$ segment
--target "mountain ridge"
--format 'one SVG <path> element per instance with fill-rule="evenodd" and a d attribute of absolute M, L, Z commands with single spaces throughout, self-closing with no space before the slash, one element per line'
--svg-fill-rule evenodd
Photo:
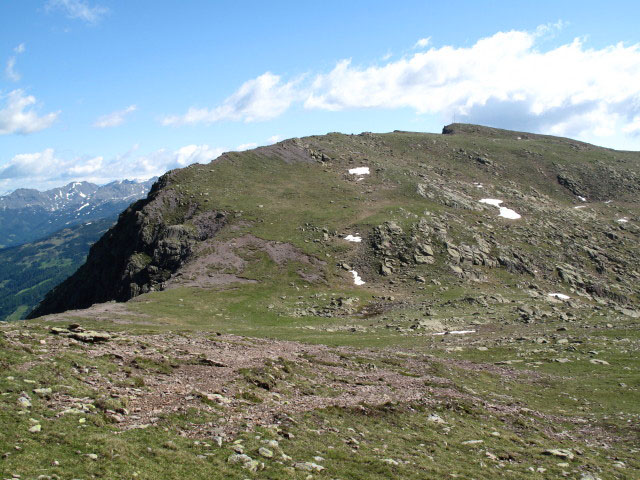
<path fill-rule="evenodd" d="M 293 139 L 250 151 L 227 153 L 214 162 L 170 171 L 159 179 L 147 197 L 130 206 L 93 247 L 83 267 L 49 294 L 27 322 L 0 322 L 0 351 L 3 424 L 9 435 L 4 444 L 6 470 L 35 477 L 43 471 L 62 476 L 122 477 L 136 471 L 143 478 L 283 478 L 446 478 L 627 478 L 640 470 L 638 459 L 640 271 L 639 153 L 582 146 L 569 139 L 514 134 L 465 125 L 454 134 L 393 133 L 333 134 Z"/>
<path fill-rule="evenodd" d="M 14 246 L 33 241 L 47 236 L 62 228 L 88 221 L 117 216 L 128 204 L 145 195 L 156 178 L 141 182 L 127 180 L 110 182 L 104 185 L 98 185 L 87 182 L 71 182 L 64 186 L 44 191 L 32 189 L 18 189 L 7 195 L 0 197 L 0 248 Z"/>
<path fill-rule="evenodd" d="M 33 311 L 34 316 L 111 300 L 123 301 L 149 291 L 162 290 L 179 271 L 206 244 L 221 249 L 215 238 L 220 233 L 240 239 L 230 228 L 268 240 L 290 243 L 317 258 L 324 253 L 305 244 L 306 221 L 291 198 L 299 198 L 310 217 L 326 218 L 340 229 L 310 224 L 324 232 L 325 239 L 313 243 L 327 244 L 326 256 L 341 252 L 341 232 L 350 225 L 367 231 L 361 246 L 340 264 L 353 265 L 378 288 L 387 291 L 386 279 L 400 276 L 405 283 L 412 279 L 444 276 L 455 281 L 493 283 L 503 270 L 515 276 L 526 275 L 531 281 L 573 289 L 594 300 L 624 304 L 638 297 L 638 289 L 632 286 L 637 274 L 625 243 L 638 236 L 637 226 L 621 215 L 606 221 L 599 217 L 607 208 L 614 216 L 633 205 L 640 188 L 638 154 L 610 150 L 565 139 L 454 123 L 443 128 L 444 135 L 397 132 L 387 134 L 329 135 L 288 140 L 246 152 L 229 152 L 207 165 L 196 164 L 164 174 L 147 197 L 121 214 L 118 225 L 94 246 L 85 266 Z M 501 202 L 523 215 L 495 230 L 491 216 Z M 321 184 L 352 199 L 342 198 L 342 212 L 326 200 L 326 194 L 302 175 L 313 173 Z M 106 285 L 120 285 L 115 294 L 92 295 L 90 280 L 93 274 L 110 271 L 109 279 L 103 277 L 101 292 L 114 290 Z M 312 275 L 339 281 L 339 269 L 326 268 Z M 368 165 L 372 173 L 361 175 L 347 173 L 350 166 Z M 403 213 L 383 218 L 389 202 L 394 200 Z M 110 252 L 119 251 L 118 245 L 127 245 L 126 258 L 115 259 Z M 223 270 L 225 259 L 215 259 L 209 268 Z M 307 201 L 326 203 L 328 210 L 319 211 Z M 264 226 L 266 215 L 282 228 Z M 553 252 L 554 242 L 573 253 Z M 367 216 L 384 220 L 359 225 Z M 273 209 L 258 207 L 261 201 L 272 203 Z M 560 224 L 569 229 L 569 235 L 562 235 Z M 483 205 L 482 196 L 491 198 L 490 205 Z M 284 224 L 295 217 L 298 224 Z"/>

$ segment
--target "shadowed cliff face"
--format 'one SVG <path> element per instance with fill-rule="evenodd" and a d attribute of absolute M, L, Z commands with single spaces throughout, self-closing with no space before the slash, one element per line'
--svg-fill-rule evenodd
<path fill-rule="evenodd" d="M 194 217 L 195 205 L 188 204 L 184 213 L 175 219 L 177 223 L 167 224 L 163 216 L 164 209 L 175 210 L 181 202 L 173 191 L 164 189 L 171 174 L 167 174 L 154 185 L 148 197 L 135 203 L 120 215 L 118 222 L 92 247 L 86 262 L 77 272 L 47 294 L 44 300 L 30 313 L 29 318 L 71 309 L 86 308 L 93 304 L 112 300 L 125 301 L 140 294 L 163 288 L 166 281 L 192 253 L 192 248 L 197 242 L 214 235 L 225 223 L 225 213 L 210 212 Z M 187 220 L 192 223 L 188 226 L 181 224 Z"/>

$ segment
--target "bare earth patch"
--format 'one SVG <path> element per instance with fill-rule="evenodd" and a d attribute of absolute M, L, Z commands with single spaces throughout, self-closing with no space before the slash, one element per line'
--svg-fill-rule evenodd
<path fill-rule="evenodd" d="M 249 262 L 238 253 L 244 250 L 264 251 L 275 264 L 282 265 L 290 261 L 298 262 L 311 267 L 313 272 L 299 272 L 304 279 L 310 281 L 316 281 L 322 278 L 320 267 L 326 263 L 308 255 L 289 243 L 264 240 L 252 235 L 245 235 L 228 241 L 214 240 L 203 242 L 198 246 L 198 250 L 192 258 L 175 273 L 167 283 L 167 288 L 182 286 L 213 287 L 236 282 L 245 283 L 255 283 L 255 280 L 248 279 L 241 276 Z"/>

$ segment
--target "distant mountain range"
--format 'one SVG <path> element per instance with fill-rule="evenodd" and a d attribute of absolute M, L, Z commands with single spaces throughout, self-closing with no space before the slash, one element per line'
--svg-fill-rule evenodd
<path fill-rule="evenodd" d="M 143 182 L 123 180 L 100 186 L 87 182 L 75 182 L 43 192 L 33 189 L 20 189 L 0 198 L 0 320 L 17 320 L 25 317 L 44 297 L 45 293 L 68 277 L 83 263 L 92 244 L 98 240 L 117 219 L 119 214 L 135 201 L 146 196 L 156 178 Z"/>
<path fill-rule="evenodd" d="M 94 220 L 109 218 L 114 218 L 131 203 L 145 196 L 156 178 L 143 182 L 126 180 L 116 181 L 100 186 L 87 182 L 74 182 L 61 187 L 42 192 L 34 189 L 19 189 L 7 195 L 0 197 L 0 248 L 17 246 L 43 238 L 64 228 Z"/>

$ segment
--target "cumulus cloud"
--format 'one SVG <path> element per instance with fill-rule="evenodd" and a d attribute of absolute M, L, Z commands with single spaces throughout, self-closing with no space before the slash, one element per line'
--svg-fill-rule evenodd
<path fill-rule="evenodd" d="M 142 180 L 161 175 L 171 169 L 183 167 L 195 163 L 207 163 L 221 155 L 225 149 L 211 147 L 207 145 L 187 145 L 175 150 L 161 149 L 145 154 L 140 154 L 138 146 L 134 146 L 128 151 L 109 159 L 99 156 L 80 156 L 68 158 L 49 148 L 39 152 L 16 155 L 0 168 L 0 190 L 5 191 L 23 187 L 46 189 L 71 181 L 88 181 L 100 184 L 121 179 L 131 179 Z"/>
<path fill-rule="evenodd" d="M 414 46 L 418 51 L 399 59 L 387 59 L 373 65 L 361 66 L 348 59 L 338 61 L 333 69 L 290 82 L 270 72 L 247 82 L 221 105 L 208 109 L 190 108 L 185 115 L 166 117 L 163 123 L 167 125 L 209 123 L 225 120 L 257 121 L 275 118 L 297 103 L 311 110 L 341 111 L 351 109 L 409 109 L 419 114 L 439 115 L 444 123 L 452 122 L 454 116 L 459 121 L 488 124 L 494 126 L 577 137 L 588 140 L 601 139 L 601 143 L 615 135 L 640 135 L 640 44 L 619 43 L 599 48 L 589 47 L 584 39 L 578 38 L 568 43 L 545 48 L 563 25 L 559 22 L 552 25 L 543 25 L 532 31 L 515 31 L 499 32 L 464 47 L 446 46 L 435 47 L 429 37 L 421 39 Z"/>
<path fill-rule="evenodd" d="M 211 109 L 191 107 L 184 115 L 178 115 L 166 116 L 162 121 L 162 125 L 178 125 L 209 124 L 224 120 L 252 122 L 271 119 L 283 114 L 300 95 L 298 88 L 300 80 L 294 80 L 285 83 L 281 81 L 281 77 L 267 72 L 262 75 L 246 82 L 220 105 Z"/>
<path fill-rule="evenodd" d="M 101 116 L 94 122 L 93 126 L 97 128 L 106 128 L 115 127 L 120 125 L 125 122 L 125 117 L 129 114 L 137 110 L 137 105 L 131 105 L 122 110 L 116 111 L 106 115 Z"/>
<path fill-rule="evenodd" d="M 472 47 L 458 48 L 447 46 L 435 48 L 384 65 L 361 68 L 346 60 L 340 61 L 330 73 L 318 75 L 314 80 L 312 92 L 305 102 L 307 108 L 333 111 L 354 108 L 411 108 L 419 114 L 439 114 L 449 120 L 454 113 L 460 120 L 516 128 L 525 125 L 532 130 L 564 135 L 589 136 L 606 136 L 616 131 L 616 125 L 630 123 L 640 110 L 640 44 L 626 46 L 621 43 L 597 50 L 586 47 L 582 39 L 542 52 L 536 48 L 538 40 L 550 30 L 546 27 L 532 32 L 515 31 L 503 32 L 478 40 Z"/>
<path fill-rule="evenodd" d="M 105 7 L 98 5 L 91 6 L 88 2 L 81 0 L 49 0 L 46 4 L 46 10 L 63 10 L 67 16 L 72 19 L 78 19 L 90 24 L 96 24 L 109 10 Z"/>
<path fill-rule="evenodd" d="M 8 79 L 12 81 L 17 82 L 21 79 L 21 75 L 15 69 L 16 64 L 17 60 L 17 55 L 24 53 L 26 44 L 22 43 L 13 49 L 16 55 L 11 56 L 7 61 L 5 69 L 5 74 Z"/>
<path fill-rule="evenodd" d="M 0 107 L 0 135 L 16 133 L 17 134 L 27 134 L 36 132 L 49 127 L 54 123 L 60 112 L 54 112 L 39 116 L 32 107 L 36 102 L 35 96 L 28 95 L 21 89 L 16 89 L 9 93 L 5 98 L 5 103 L 4 107 Z"/>

